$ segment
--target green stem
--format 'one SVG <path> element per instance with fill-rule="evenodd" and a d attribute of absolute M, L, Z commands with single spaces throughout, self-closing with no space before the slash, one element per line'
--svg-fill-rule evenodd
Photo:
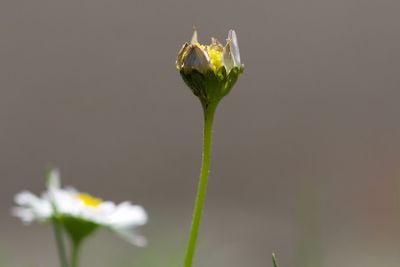
<path fill-rule="evenodd" d="M 78 267 L 79 263 L 79 258 L 80 246 L 81 242 L 79 240 L 78 242 L 74 241 L 72 242 L 71 263 L 71 267 Z"/>
<path fill-rule="evenodd" d="M 53 226 L 56 243 L 61 267 L 68 267 L 68 264 L 65 252 L 65 248 L 63 240 L 62 235 L 61 225 L 60 224 L 56 218 L 54 218 L 53 221 Z"/>
<path fill-rule="evenodd" d="M 211 158 L 212 134 L 212 130 L 215 111 L 219 102 L 209 104 L 203 104 L 204 116 L 203 148 L 202 161 L 202 165 L 200 175 L 196 200 L 192 219 L 192 223 L 185 258 L 184 267 L 191 267 L 192 265 L 193 259 L 195 252 L 199 231 L 203 208 L 206 195 Z"/>

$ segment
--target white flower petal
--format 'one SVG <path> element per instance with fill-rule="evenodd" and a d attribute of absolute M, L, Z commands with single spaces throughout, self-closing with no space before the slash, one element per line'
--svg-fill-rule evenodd
<path fill-rule="evenodd" d="M 228 40 L 230 40 L 230 48 L 232 56 L 232 58 L 236 67 L 240 67 L 241 65 L 240 55 L 238 43 L 236 34 L 234 30 L 230 30 L 228 36 Z"/>
<path fill-rule="evenodd" d="M 223 64 L 225 67 L 226 71 L 228 74 L 235 65 L 234 61 L 233 60 L 231 52 L 231 48 L 230 43 L 231 41 L 229 40 L 227 44 L 223 49 Z"/>
<path fill-rule="evenodd" d="M 31 213 L 37 218 L 43 219 L 48 218 L 52 216 L 52 211 L 50 203 L 47 201 L 39 198 L 33 194 L 27 191 L 23 191 L 25 192 L 18 193 L 15 197 L 15 202 L 20 206 L 25 209 L 31 210 Z"/>
<path fill-rule="evenodd" d="M 134 245 L 141 247 L 143 247 L 147 245 L 147 240 L 144 236 L 138 235 L 130 229 L 120 228 L 121 229 L 115 228 L 110 229 L 113 231 L 122 238 L 128 242 Z"/>
<path fill-rule="evenodd" d="M 110 223 L 115 226 L 120 227 L 131 227 L 135 226 L 144 225 L 147 221 L 148 216 L 143 208 L 143 207 L 136 205 L 132 205 L 132 204 L 128 202 L 124 202 L 118 205 L 117 206 L 115 212 L 111 214 L 110 219 Z"/>
<path fill-rule="evenodd" d="M 60 173 L 58 169 L 52 169 L 49 171 L 47 183 L 47 187 L 49 191 L 58 190 L 61 188 L 60 175 Z"/>
<path fill-rule="evenodd" d="M 14 207 L 11 212 L 13 216 L 20 218 L 23 222 L 24 224 L 28 224 L 32 223 L 35 219 L 35 217 L 31 209 L 27 208 L 19 207 Z"/>
<path fill-rule="evenodd" d="M 40 199 L 32 193 L 28 191 L 24 191 L 19 193 L 14 197 L 15 202 L 19 205 L 22 205 L 27 206 L 40 201 Z"/>

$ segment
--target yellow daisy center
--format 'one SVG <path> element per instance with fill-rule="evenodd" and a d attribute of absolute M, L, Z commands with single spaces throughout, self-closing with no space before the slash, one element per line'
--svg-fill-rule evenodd
<path fill-rule="evenodd" d="M 214 70 L 216 70 L 220 68 L 223 64 L 222 58 L 223 54 L 221 50 L 212 46 L 207 46 L 207 51 L 210 58 L 211 63 Z"/>
<path fill-rule="evenodd" d="M 77 198 L 83 202 L 86 206 L 94 207 L 98 207 L 102 202 L 103 201 L 99 198 L 96 198 L 89 195 L 87 194 L 81 193 L 77 195 Z"/>

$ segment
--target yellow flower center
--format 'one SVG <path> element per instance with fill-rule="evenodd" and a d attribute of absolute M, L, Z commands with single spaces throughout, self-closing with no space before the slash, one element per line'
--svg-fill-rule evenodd
<path fill-rule="evenodd" d="M 103 201 L 99 198 L 96 198 L 91 196 L 87 194 L 86 194 L 81 193 L 77 195 L 77 198 L 83 202 L 86 206 L 94 207 L 98 207 L 102 202 Z"/>
<path fill-rule="evenodd" d="M 210 58 L 211 63 L 214 70 L 215 71 L 219 69 L 223 64 L 223 54 L 221 49 L 218 49 L 218 47 L 211 46 L 207 46 L 207 51 Z"/>

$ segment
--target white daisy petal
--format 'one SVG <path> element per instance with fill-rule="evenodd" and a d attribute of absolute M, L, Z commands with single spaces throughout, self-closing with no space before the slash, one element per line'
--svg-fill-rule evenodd
<path fill-rule="evenodd" d="M 238 43 L 236 34 L 234 30 L 230 30 L 228 36 L 228 40 L 232 41 L 230 43 L 232 58 L 236 67 L 240 67 L 241 65 L 240 55 Z"/>
<path fill-rule="evenodd" d="M 49 171 L 47 183 L 47 187 L 49 191 L 55 190 L 59 190 L 61 187 L 60 177 L 60 173 L 58 169 L 52 169 Z"/>
<path fill-rule="evenodd" d="M 32 213 L 33 214 L 38 218 L 43 219 L 51 217 L 52 213 L 51 204 L 47 201 L 39 198 L 33 194 L 27 191 L 23 191 L 15 196 L 15 202 L 21 207 L 26 209 L 30 209 Z"/>
<path fill-rule="evenodd" d="M 23 191 L 19 193 L 14 197 L 15 202 L 19 205 L 25 205 L 23 206 L 32 205 L 32 203 L 35 203 L 39 201 L 40 201 L 40 199 L 32 193 L 28 191 Z"/>
<path fill-rule="evenodd" d="M 231 41 L 229 40 L 225 47 L 223 49 L 223 64 L 225 67 L 227 73 L 229 73 L 231 70 L 235 65 L 235 64 L 233 60 L 231 52 L 231 44 L 230 46 Z"/>
<path fill-rule="evenodd" d="M 144 236 L 138 235 L 131 230 L 130 229 L 120 228 L 122 229 L 115 228 L 114 229 L 110 229 L 122 238 L 128 242 L 134 245 L 141 247 L 143 247 L 147 245 L 147 240 Z"/>
<path fill-rule="evenodd" d="M 112 224 L 117 226 L 124 227 L 143 225 L 147 222 L 147 215 L 143 207 L 136 205 L 132 205 L 131 203 L 127 202 L 122 202 L 124 203 L 119 204 L 116 209 L 114 213 L 110 216 L 111 222 Z"/>
<path fill-rule="evenodd" d="M 15 216 L 19 218 L 23 221 L 24 224 L 28 224 L 32 223 L 35 219 L 35 217 L 31 209 L 27 208 L 18 207 L 14 207 L 11 212 L 13 216 Z"/>

